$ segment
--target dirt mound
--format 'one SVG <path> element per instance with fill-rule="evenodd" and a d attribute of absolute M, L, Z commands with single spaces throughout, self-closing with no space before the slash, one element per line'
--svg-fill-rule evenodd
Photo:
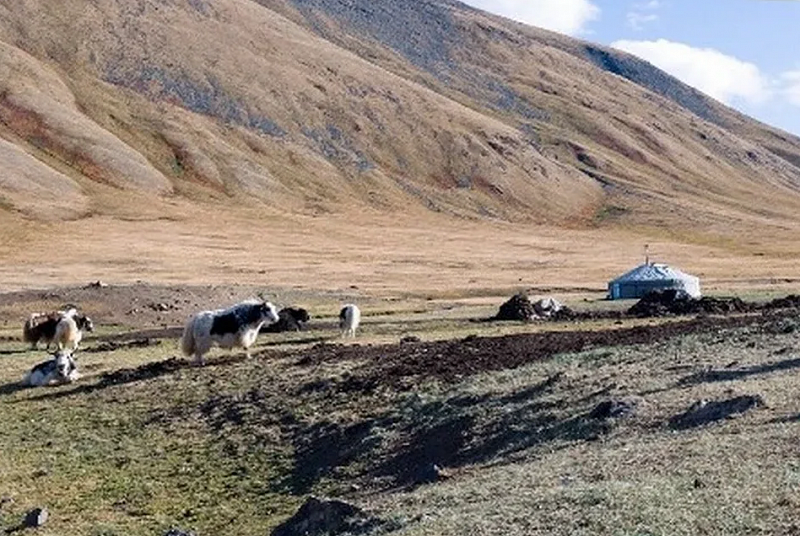
<path fill-rule="evenodd" d="M 784 297 L 775 299 L 763 305 L 763 309 L 769 310 L 778 309 L 796 308 L 800 308 L 800 295 L 793 294 Z"/>
<path fill-rule="evenodd" d="M 704 297 L 697 299 L 693 298 L 687 293 L 680 289 L 664 289 L 650 292 L 641 299 L 627 311 L 628 315 L 639 317 L 656 317 L 687 314 L 724 314 L 736 312 L 748 312 L 754 310 L 754 306 L 738 298 L 722 298 Z"/>
<path fill-rule="evenodd" d="M 528 296 L 522 293 L 518 293 L 501 305 L 498 312 L 494 318 L 496 320 L 528 321 L 537 316 L 533 305 Z"/>
<path fill-rule="evenodd" d="M 348 534 L 352 535 L 372 533 L 380 528 L 385 528 L 386 522 L 374 516 L 369 515 L 355 505 L 344 501 L 333 499 L 321 499 L 311 496 L 294 515 L 271 532 L 271 536 L 303 536 Z"/>

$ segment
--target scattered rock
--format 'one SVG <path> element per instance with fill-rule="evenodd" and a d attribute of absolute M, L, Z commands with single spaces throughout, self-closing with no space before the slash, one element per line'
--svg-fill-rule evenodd
<path fill-rule="evenodd" d="M 89 283 L 85 288 L 104 288 L 108 286 L 108 284 L 100 280 L 97 280 L 97 281 Z"/>
<path fill-rule="evenodd" d="M 608 400 L 600 403 L 587 415 L 591 419 L 601 420 L 605 419 L 621 417 L 630 414 L 633 410 L 635 406 L 633 402 L 621 400 Z"/>
<path fill-rule="evenodd" d="M 686 412 L 673 416 L 669 422 L 669 427 L 676 430 L 681 430 L 701 426 L 713 422 L 729 418 L 733 415 L 743 413 L 755 407 L 760 407 L 764 405 L 763 399 L 757 395 L 745 395 L 721 401 L 712 401 L 702 400 L 694 403 Z"/>
<path fill-rule="evenodd" d="M 452 476 L 450 472 L 434 463 L 420 468 L 416 481 L 417 484 L 431 483 L 447 479 Z"/>
<path fill-rule="evenodd" d="M 308 498 L 295 514 L 272 531 L 271 536 L 332 536 L 342 534 L 365 534 L 385 526 L 387 522 L 379 518 L 370 515 L 351 503 L 334 499 L 323 499 L 312 496 Z"/>
<path fill-rule="evenodd" d="M 163 536 L 196 536 L 196 533 L 191 531 L 186 531 L 182 529 L 173 527 L 168 530 Z"/>
<path fill-rule="evenodd" d="M 551 318 L 561 311 L 565 306 L 553 298 L 542 298 L 533 303 L 533 307 L 536 315 L 539 318 Z"/>
<path fill-rule="evenodd" d="M 770 333 L 779 334 L 790 334 L 795 332 L 798 328 L 797 324 L 793 319 L 784 318 L 779 321 L 772 324 L 767 329 Z"/>
<path fill-rule="evenodd" d="M 28 512 L 25 517 L 24 524 L 25 527 L 33 528 L 43 526 L 47 521 L 49 516 L 48 511 L 44 508 L 35 508 Z"/>
<path fill-rule="evenodd" d="M 693 484 L 694 489 L 698 489 L 705 488 L 706 484 L 698 478 L 695 478 Z"/>
<path fill-rule="evenodd" d="M 49 470 L 45 468 L 41 468 L 36 470 L 32 473 L 32 477 L 35 478 L 40 478 L 48 475 L 49 474 Z"/>

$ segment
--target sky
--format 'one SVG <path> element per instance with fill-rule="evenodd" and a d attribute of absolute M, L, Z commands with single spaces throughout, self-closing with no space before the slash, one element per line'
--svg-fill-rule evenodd
<path fill-rule="evenodd" d="M 800 0 L 461 0 L 470 5 L 525 23 L 603 44 L 635 54 L 712 97 L 755 118 L 800 136 Z"/>

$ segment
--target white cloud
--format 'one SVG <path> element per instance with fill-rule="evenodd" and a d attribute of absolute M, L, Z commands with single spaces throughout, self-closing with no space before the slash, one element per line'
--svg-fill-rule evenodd
<path fill-rule="evenodd" d="M 466 0 L 467 4 L 517 21 L 570 35 L 577 35 L 585 33 L 587 24 L 600 16 L 600 9 L 590 0 Z"/>
<path fill-rule="evenodd" d="M 782 92 L 789 102 L 797 106 L 800 106 L 800 70 L 795 71 L 789 71 L 782 74 L 781 79 Z"/>
<path fill-rule="evenodd" d="M 661 8 L 662 5 L 659 0 L 651 0 L 646 2 L 638 2 L 633 4 L 631 9 L 627 12 L 626 17 L 628 25 L 637 32 L 643 30 L 645 25 L 659 19 L 658 15 L 652 12 Z"/>
<path fill-rule="evenodd" d="M 726 104 L 730 104 L 734 101 L 742 101 L 752 104 L 761 104 L 773 96 L 772 85 L 768 77 L 762 74 L 756 65 L 710 48 L 698 48 L 682 43 L 660 39 L 656 41 L 632 41 L 622 40 L 611 43 L 612 47 L 625 51 L 640 57 L 697 89 Z"/>
<path fill-rule="evenodd" d="M 638 31 L 642 30 L 647 23 L 653 22 L 658 19 L 658 15 L 651 13 L 647 14 L 633 11 L 627 13 L 626 17 L 629 26 Z"/>

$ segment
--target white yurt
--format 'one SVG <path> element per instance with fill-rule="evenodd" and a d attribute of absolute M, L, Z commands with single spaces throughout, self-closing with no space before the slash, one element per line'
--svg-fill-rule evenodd
<path fill-rule="evenodd" d="M 695 276 L 688 274 L 664 264 L 652 263 L 648 261 L 608 283 L 608 298 L 612 300 L 621 299 L 640 298 L 652 290 L 671 289 L 681 289 L 687 292 L 692 297 L 697 298 L 701 296 L 699 279 Z"/>

